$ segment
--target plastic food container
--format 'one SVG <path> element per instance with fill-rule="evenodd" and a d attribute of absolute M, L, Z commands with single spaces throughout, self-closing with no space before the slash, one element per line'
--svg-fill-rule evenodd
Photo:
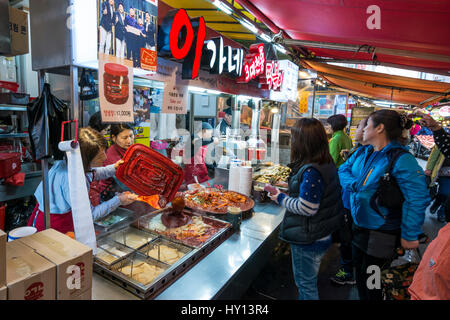
<path fill-rule="evenodd" d="M 176 164 L 170 159 L 142 144 L 133 144 L 126 152 L 123 158 L 124 162 L 116 171 L 116 178 L 137 194 L 142 196 L 159 195 L 165 198 L 168 203 L 173 199 L 183 181 L 184 175 L 182 168 Z"/>
<path fill-rule="evenodd" d="M 129 97 L 129 87 L 128 68 L 124 66 L 118 64 L 112 63 L 106 63 L 104 66 L 104 73 L 103 77 L 104 81 L 104 94 L 107 101 L 113 104 L 121 105 L 127 102 Z"/>

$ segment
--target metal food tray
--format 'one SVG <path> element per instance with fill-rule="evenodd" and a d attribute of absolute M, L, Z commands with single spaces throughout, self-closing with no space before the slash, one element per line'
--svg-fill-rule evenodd
<path fill-rule="evenodd" d="M 175 265 L 179 261 L 183 259 L 186 255 L 192 251 L 193 251 L 193 248 L 188 246 L 177 243 L 161 237 L 158 237 L 158 238 L 141 248 L 138 251 L 149 257 L 170 265 Z M 171 264 L 167 262 L 161 260 L 160 257 L 156 258 L 151 256 L 147 253 L 155 247 L 162 245 L 166 245 L 166 246 L 177 250 L 183 253 L 183 256 L 177 260 L 177 261 Z"/>
<path fill-rule="evenodd" d="M 139 220 L 132 225 L 139 229 L 144 230 L 150 233 L 155 233 L 161 236 L 174 242 L 179 243 L 186 246 L 198 248 L 207 246 L 210 242 L 214 242 L 214 239 L 220 236 L 226 229 L 231 227 L 230 223 L 228 222 L 211 217 L 205 215 L 194 211 L 186 210 L 182 211 L 187 215 L 201 217 L 204 221 L 208 221 L 215 225 L 218 225 L 219 230 L 200 245 L 193 245 L 181 240 L 176 239 L 166 236 L 162 232 L 152 229 L 148 228 L 150 220 L 158 215 L 163 213 L 166 209 L 155 211 L 138 219 Z"/>
<path fill-rule="evenodd" d="M 156 234 L 137 229 L 137 228 L 130 226 L 115 232 L 111 233 L 107 236 L 107 239 L 123 245 L 134 250 L 136 250 L 146 245 L 150 242 L 154 240 L 157 236 Z M 143 237 L 143 238 L 147 238 L 147 241 L 141 245 L 137 247 L 132 247 L 126 244 L 125 235 L 125 234 L 129 233 L 133 233 Z M 122 241 L 119 240 L 124 240 Z"/>
<path fill-rule="evenodd" d="M 97 240 L 98 252 L 105 252 L 117 258 L 117 259 L 110 263 L 108 263 L 105 261 L 99 258 L 97 258 L 97 254 L 94 258 L 99 264 L 102 264 L 108 267 L 110 267 L 115 263 L 116 263 L 121 260 L 126 258 L 135 251 L 132 249 L 120 243 L 114 241 L 108 238 L 104 238 L 98 241 Z M 128 252 L 123 256 L 119 256 L 112 252 L 102 247 L 105 245 L 110 245 L 120 249 L 123 251 Z"/>
<path fill-rule="evenodd" d="M 162 235 L 152 234 L 156 237 L 151 242 L 137 249 L 133 249 L 133 253 L 127 257 L 116 262 L 109 267 L 94 260 L 94 271 L 118 285 L 126 290 L 143 299 L 150 299 L 156 296 L 190 269 L 199 261 L 211 252 L 231 235 L 232 231 L 230 223 L 209 217 L 203 217 L 223 226 L 219 231 L 197 248 L 172 239 L 167 238 Z M 118 271 L 118 269 L 129 264 L 135 258 L 164 267 L 165 271 L 147 285 L 143 285 L 135 280 Z M 158 243 L 169 243 L 173 246 L 188 251 L 185 255 L 172 265 L 169 265 L 149 257 L 140 251 L 148 247 Z M 144 216 L 131 225 L 135 227 L 143 227 L 138 223 L 142 219 L 153 217 L 168 209 L 161 209 Z M 105 238 L 128 229 L 120 230 L 104 236 Z"/>

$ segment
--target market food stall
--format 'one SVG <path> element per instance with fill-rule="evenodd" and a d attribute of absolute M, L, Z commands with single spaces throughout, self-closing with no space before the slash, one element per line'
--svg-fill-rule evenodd
<path fill-rule="evenodd" d="M 205 286 L 204 290 L 197 289 L 202 299 L 216 298 L 225 292 L 235 298 L 242 294 L 252 277 L 247 274 L 244 282 L 234 283 L 234 278 L 244 276 L 240 273 L 252 271 L 251 275 L 256 276 L 255 270 L 262 268 L 267 254 L 273 247 L 284 210 L 269 201 L 267 196 L 257 198 L 258 203 L 250 196 L 221 188 L 212 180 L 208 183 L 216 188 L 203 188 L 199 186 L 194 189 L 178 192 L 183 175 L 180 167 L 164 156 L 145 146 L 137 144 L 128 149 L 123 159 L 125 163 L 120 166 L 116 175 L 119 180 L 143 197 L 156 196 L 160 198 L 159 203 L 171 203 L 161 209 L 142 215 L 131 220 L 118 221 L 104 228 L 96 221 L 97 252 L 94 259 L 94 272 L 102 278 L 94 277 L 94 298 L 99 297 L 106 298 L 105 292 L 108 280 L 116 285 L 113 291 L 123 298 L 127 298 L 126 291 L 142 299 L 164 298 L 169 299 L 182 299 L 183 293 L 186 299 L 192 299 L 192 291 L 184 288 L 192 282 L 198 287 L 199 283 Z M 286 180 L 289 171 L 276 167 L 261 177 L 270 179 L 272 183 Z M 232 264 L 230 272 L 212 278 L 213 282 L 204 279 L 205 275 L 217 273 L 216 265 L 226 261 Z M 241 225 L 235 225 L 229 214 L 232 207 L 237 208 Z M 195 280 L 192 271 L 201 267 L 203 275 Z M 173 285 L 184 287 L 175 297 L 171 292 Z M 241 290 L 226 291 L 229 286 L 240 286 Z M 216 292 L 210 290 L 212 286 L 216 288 Z M 97 288 L 100 295 L 95 296 Z M 250 176 L 250 180 L 258 178 Z M 210 296 L 204 297 L 207 292 Z"/>

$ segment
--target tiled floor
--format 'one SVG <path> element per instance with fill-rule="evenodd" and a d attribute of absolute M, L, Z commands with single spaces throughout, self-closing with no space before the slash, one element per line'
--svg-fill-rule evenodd
<path fill-rule="evenodd" d="M 258 299 L 270 299 L 285 300 L 297 298 L 297 289 L 293 279 L 289 246 L 280 241 L 274 251 L 271 259 L 249 288 L 242 298 L 247 300 Z M 335 243 L 328 251 L 324 257 L 321 264 L 318 280 L 319 296 L 321 300 L 358 300 L 358 294 L 355 286 L 338 286 L 331 283 L 329 279 L 336 272 L 339 265 L 339 251 L 338 247 Z M 431 215 L 427 209 L 423 230 L 432 240 L 436 237 L 439 229 L 446 224 L 438 222 L 436 215 Z M 420 248 L 422 253 L 425 251 L 426 247 L 422 244 Z M 423 160 L 418 162 L 424 167 Z M 393 263 L 400 263 L 402 260 L 398 260 Z"/>

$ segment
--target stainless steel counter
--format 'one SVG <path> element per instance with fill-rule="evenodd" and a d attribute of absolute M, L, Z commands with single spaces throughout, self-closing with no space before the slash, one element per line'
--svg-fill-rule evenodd
<path fill-rule="evenodd" d="M 271 201 L 270 203 L 256 204 L 251 218 L 242 221 L 240 231 L 236 232 L 213 251 L 194 266 L 154 299 L 161 300 L 199 300 L 222 299 L 237 299 L 243 294 L 269 258 L 269 254 L 274 245 L 278 235 L 278 228 L 284 215 L 285 210 Z M 93 279 L 93 300 L 125 300 L 140 299 L 94 272 Z"/>

